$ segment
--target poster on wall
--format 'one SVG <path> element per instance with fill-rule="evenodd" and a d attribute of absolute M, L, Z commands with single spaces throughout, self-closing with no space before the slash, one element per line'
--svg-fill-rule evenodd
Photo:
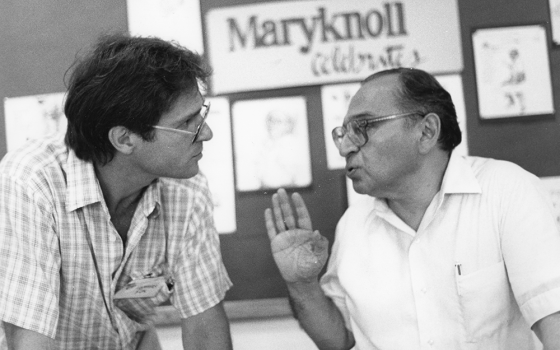
<path fill-rule="evenodd" d="M 487 119 L 552 114 L 554 109 L 546 28 L 541 25 L 528 25 L 507 27 L 478 29 L 472 33 L 479 112 L 481 119 Z"/>
<path fill-rule="evenodd" d="M 252 191 L 266 189 L 308 187 L 312 182 L 306 99 L 300 96 L 265 99 L 261 99 L 238 101 L 233 104 L 232 111 L 236 180 L 236 188 L 240 191 Z"/>
<path fill-rule="evenodd" d="M 203 156 L 199 163 L 201 172 L 208 178 L 209 188 L 213 198 L 214 210 L 214 218 L 217 231 L 221 234 L 233 233 L 237 230 L 236 219 L 233 156 L 229 102 L 227 98 L 217 97 L 205 99 L 211 103 L 211 108 L 206 120 L 213 133 L 212 141 L 204 143 Z"/>
<path fill-rule="evenodd" d="M 327 165 L 329 170 L 338 169 L 343 169 L 345 166 L 345 160 L 340 154 L 332 139 L 332 130 L 336 127 L 343 125 L 343 121 L 348 109 L 349 104 L 351 99 L 360 87 L 360 83 L 350 83 L 346 84 L 326 85 L 321 87 L 321 93 L 324 133 L 325 144 L 327 159 Z"/>
<path fill-rule="evenodd" d="M 463 69 L 457 0 L 404 0 L 400 1 L 362 0 L 331 1 L 327 0 L 307 0 L 258 3 L 229 7 L 212 8 L 206 15 L 207 48 L 214 74 L 212 78 L 212 91 L 217 94 L 308 85 L 321 85 L 361 80 L 374 72 L 396 67 L 415 67 L 434 73 L 458 73 Z"/>
<path fill-rule="evenodd" d="M 200 54 L 204 52 L 200 8 L 200 4 L 199 0 L 127 0 L 127 6 L 128 26 L 130 34 L 140 36 L 151 36 L 158 37 L 165 40 L 174 41 L 187 48 Z"/>
<path fill-rule="evenodd" d="M 18 148 L 30 140 L 50 136 L 56 136 L 62 139 L 66 132 L 67 124 L 67 120 L 64 114 L 64 101 L 65 93 L 46 94 L 9 98 L 4 98 L 4 105 L 7 147 L 8 151 Z"/>
<path fill-rule="evenodd" d="M 560 45 L 560 0 L 549 0 L 550 18 L 551 27 L 552 31 L 552 39 L 555 45 Z"/>

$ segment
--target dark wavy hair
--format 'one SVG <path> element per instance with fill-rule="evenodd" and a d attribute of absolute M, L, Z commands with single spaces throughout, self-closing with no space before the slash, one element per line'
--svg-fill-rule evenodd
<path fill-rule="evenodd" d="M 205 85 L 212 70 L 207 66 L 201 56 L 179 45 L 155 38 L 132 37 L 126 34 L 103 35 L 85 56 L 76 60 L 70 69 L 71 73 L 67 83 L 68 90 L 65 105 L 65 114 L 68 119 L 68 125 L 65 141 L 81 160 L 106 164 L 114 158 L 115 150 L 108 137 L 109 130 L 116 126 L 124 126 L 148 141 L 153 140 L 154 132 L 152 125 L 157 124 L 161 116 L 170 109 L 181 94 L 198 89 L 199 84 Z"/>
<path fill-rule="evenodd" d="M 397 74 L 400 84 L 400 89 L 396 92 L 399 94 L 401 107 L 406 110 L 416 111 L 423 116 L 431 112 L 439 116 L 441 123 L 441 132 L 438 141 L 441 149 L 451 152 L 461 142 L 462 138 L 461 132 L 458 124 L 456 112 L 451 96 L 439 83 L 432 75 L 422 70 L 411 68 L 396 68 L 375 73 L 366 78 L 362 83 L 364 84 L 384 75 Z"/>

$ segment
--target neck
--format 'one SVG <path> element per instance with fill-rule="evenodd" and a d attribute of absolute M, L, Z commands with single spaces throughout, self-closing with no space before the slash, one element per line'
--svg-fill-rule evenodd
<path fill-rule="evenodd" d="M 442 152 L 435 157 L 429 158 L 409 180 L 408 183 L 403 186 L 401 191 L 396 196 L 386 198 L 388 205 L 399 218 L 416 231 L 419 227 L 425 213 L 432 200 L 441 188 L 443 179 L 449 160 L 449 156 L 446 152 Z"/>
<path fill-rule="evenodd" d="M 128 208 L 137 204 L 143 191 L 155 178 L 139 178 L 137 172 L 130 171 L 131 167 L 128 167 L 122 164 L 116 156 L 112 161 L 105 165 L 94 164 L 96 175 L 99 181 L 102 192 L 109 211 L 112 215 L 120 210 Z"/>

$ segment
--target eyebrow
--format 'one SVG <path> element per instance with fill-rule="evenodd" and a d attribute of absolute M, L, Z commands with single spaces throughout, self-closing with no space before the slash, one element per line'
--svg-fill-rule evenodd
<path fill-rule="evenodd" d="M 201 108 L 191 114 L 186 115 L 180 118 L 176 123 L 177 127 L 178 126 L 194 118 L 201 113 L 203 107 L 206 102 L 204 99 Z"/>

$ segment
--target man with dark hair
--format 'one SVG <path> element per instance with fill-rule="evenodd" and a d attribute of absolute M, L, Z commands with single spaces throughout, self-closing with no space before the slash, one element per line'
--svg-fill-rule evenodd
<path fill-rule="evenodd" d="M 346 161 L 346 173 L 358 193 L 370 195 L 364 201 L 350 207 L 338 223 L 333 247 L 326 272 L 319 280 L 319 274 L 328 258 L 328 241 L 314 230 L 302 197 L 296 193 L 291 196 L 296 213 L 286 192 L 282 189 L 272 196 L 273 208 L 265 210 L 265 220 L 274 258 L 287 285 L 292 306 L 298 320 L 320 349 L 432 349 L 462 349 L 523 350 L 539 348 L 531 328 L 547 349 L 560 349 L 560 236 L 549 199 L 538 178 L 510 162 L 474 157 L 463 157 L 453 152 L 461 137 L 453 104 L 449 95 L 430 74 L 416 69 L 401 68 L 378 73 L 367 78 L 352 100 L 343 125 L 332 130 L 333 140 Z"/>
<path fill-rule="evenodd" d="M 229 325 L 223 307 L 223 299 L 231 283 L 221 259 L 219 240 L 213 221 L 213 207 L 205 178 L 199 173 L 198 162 L 202 156 L 203 142 L 212 139 L 212 131 L 205 122 L 210 106 L 199 91 L 199 84 L 204 84 L 210 72 L 200 56 L 182 47 L 159 39 L 111 35 L 102 37 L 92 51 L 76 64 L 70 78 L 65 106 L 68 128 L 65 140 L 46 139 L 30 143 L 6 155 L 0 165 L 0 313 L 9 349 L 160 349 L 152 320 L 155 307 L 168 300 L 180 313 L 184 349 L 232 349 Z"/>

